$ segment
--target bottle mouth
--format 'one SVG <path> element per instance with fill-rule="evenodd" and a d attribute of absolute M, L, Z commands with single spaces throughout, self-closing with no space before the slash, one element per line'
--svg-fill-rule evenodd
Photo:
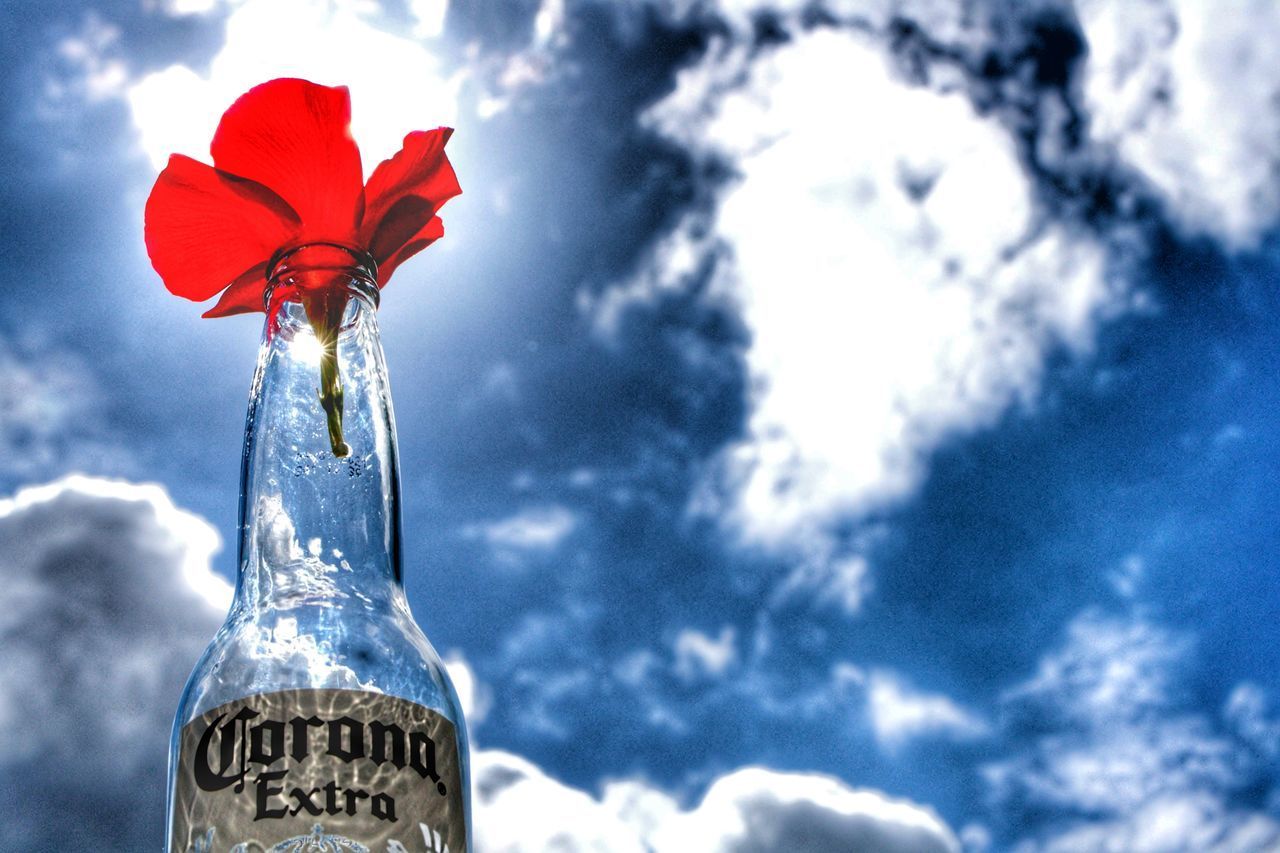
<path fill-rule="evenodd" d="M 343 440 L 343 387 L 339 363 L 339 342 L 347 309 L 353 299 L 376 309 L 379 301 L 376 263 L 367 251 L 338 243 L 313 242 L 285 248 L 275 254 L 268 265 L 268 282 L 264 295 L 264 306 L 268 316 L 267 333 L 269 339 L 279 331 L 283 306 L 287 303 L 300 305 L 320 347 L 318 399 L 325 415 L 332 452 L 337 459 L 351 455 L 351 447 Z"/>
<path fill-rule="evenodd" d="M 313 242 L 281 248 L 273 255 L 267 266 L 267 286 L 264 292 L 264 304 L 270 314 L 273 300 L 273 292 L 283 287 L 299 290 L 314 290 L 338 286 L 368 301 L 375 310 L 380 302 L 380 290 L 377 284 L 377 264 L 373 257 L 363 249 L 338 243 L 326 242 Z"/>

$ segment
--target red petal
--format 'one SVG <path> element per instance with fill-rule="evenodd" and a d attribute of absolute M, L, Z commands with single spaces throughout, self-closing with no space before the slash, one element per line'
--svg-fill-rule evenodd
<path fill-rule="evenodd" d="M 297 211 L 303 222 L 302 239 L 352 243 L 362 212 L 362 170 L 359 152 L 350 132 L 350 98 L 346 87 L 325 87 L 305 80 L 285 78 L 262 83 L 241 96 L 223 115 L 210 147 L 217 168 L 256 181 L 271 188 Z"/>
<path fill-rule="evenodd" d="M 264 261 L 248 270 L 239 277 L 224 291 L 215 306 L 202 314 L 202 318 L 214 318 L 230 316 L 239 314 L 265 311 L 264 301 L 265 297 L 267 261 Z"/>
<path fill-rule="evenodd" d="M 444 236 L 444 228 L 442 220 L 437 216 L 431 218 L 425 225 L 388 258 L 378 264 L 378 283 L 380 287 L 385 286 L 394 270 L 403 262 L 427 247 L 436 240 Z"/>
<path fill-rule="evenodd" d="M 377 167 L 365 188 L 365 211 L 360 230 L 360 243 L 368 249 L 380 266 L 380 280 L 384 283 L 390 274 L 389 270 L 443 234 L 442 230 L 412 251 L 397 257 L 403 248 L 420 239 L 443 204 L 462 191 L 443 148 L 452 134 L 452 128 L 438 128 L 431 131 L 415 131 L 406 136 L 401 150 Z"/>
<path fill-rule="evenodd" d="M 196 301 L 207 300 L 255 265 L 265 262 L 278 247 L 292 240 L 298 225 L 297 215 L 282 199 L 260 184 L 220 172 L 212 167 L 180 155 L 173 155 L 157 179 L 145 207 L 145 238 L 150 260 L 171 293 Z"/>

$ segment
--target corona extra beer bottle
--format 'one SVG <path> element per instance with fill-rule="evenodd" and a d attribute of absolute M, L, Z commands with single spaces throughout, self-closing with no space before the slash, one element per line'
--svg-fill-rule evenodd
<path fill-rule="evenodd" d="M 266 323 L 249 402 L 242 466 L 238 581 L 229 615 L 194 669 L 180 702 L 172 735 L 167 850 L 171 853 L 241 853 L 321 851 L 468 851 L 470 838 L 467 732 L 458 700 L 441 660 L 413 619 L 403 590 L 396 427 L 375 312 L 380 294 L 374 259 L 362 250 L 338 244 L 310 243 L 277 251 L 266 271 Z"/>

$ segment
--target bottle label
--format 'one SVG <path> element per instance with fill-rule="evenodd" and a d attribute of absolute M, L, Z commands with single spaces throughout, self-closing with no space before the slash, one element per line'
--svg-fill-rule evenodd
<path fill-rule="evenodd" d="M 252 696 L 217 707 L 187 724 L 181 731 L 171 826 L 171 853 L 303 853 L 307 851 L 382 853 L 464 853 L 468 850 L 458 743 L 454 724 L 438 712 L 400 698 L 363 691 L 306 688 Z"/>

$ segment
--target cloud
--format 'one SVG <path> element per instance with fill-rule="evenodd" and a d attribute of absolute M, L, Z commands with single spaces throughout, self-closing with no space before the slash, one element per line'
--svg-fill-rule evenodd
<path fill-rule="evenodd" d="M 770 851 L 874 850 L 878 853 L 956 851 L 961 848 L 953 832 L 932 809 L 876 791 L 853 788 L 838 779 L 819 774 L 782 772 L 751 766 L 714 778 L 698 804 L 686 809 L 668 792 L 636 779 L 606 782 L 598 796 L 561 782 L 527 759 L 503 750 L 472 750 L 473 796 L 477 849 L 485 853 L 532 853 L 543 850 L 678 853 L 690 850 L 727 853 L 764 853 Z M 726 627 L 716 639 L 689 628 L 676 641 L 678 658 L 702 676 L 736 662 L 735 633 Z M 618 680 L 652 688 L 648 678 L 662 664 L 653 653 L 637 652 L 616 666 L 633 671 Z M 865 682 L 861 671 L 846 676 L 842 668 L 836 679 Z M 475 684 L 469 672 L 460 680 Z M 652 690 L 639 693 L 642 703 Z"/>
<path fill-rule="evenodd" d="M 869 741 L 893 758 L 904 745 L 918 739 L 966 742 L 990 736 L 992 726 L 981 715 L 942 693 L 921 691 L 899 671 L 881 667 L 868 669 L 843 658 L 831 661 L 823 678 L 810 674 L 798 678 L 788 670 L 795 664 L 767 661 L 767 651 L 757 651 L 742 665 L 742 677 L 728 685 L 732 696 L 748 699 L 756 711 L 793 721 L 799 719 L 839 720 L 845 736 L 867 732 Z"/>
<path fill-rule="evenodd" d="M 151 0 L 151 4 L 158 7 L 171 16 L 180 16 L 206 14 L 224 5 L 224 0 Z"/>
<path fill-rule="evenodd" d="M 548 552 L 558 547 L 578 526 L 577 515 L 559 504 L 526 508 L 506 518 L 484 523 L 467 525 L 461 531 L 463 538 L 484 541 L 496 552 L 505 552 L 514 557 L 519 552 Z"/>
<path fill-rule="evenodd" d="M 448 8 L 448 0 L 409 0 L 409 9 L 415 20 L 414 35 L 431 38 L 437 37 L 443 32 Z"/>
<path fill-rule="evenodd" d="M 518 38 L 508 45 L 509 50 L 486 56 L 477 56 L 476 71 L 479 94 L 476 106 L 477 114 L 483 119 L 491 118 L 512 108 L 527 105 L 529 95 L 536 89 L 566 78 L 577 76 L 582 70 L 564 49 L 569 41 L 567 27 L 569 16 L 564 0 L 542 0 L 519 10 L 509 10 L 509 21 L 524 21 L 528 15 L 528 39 Z M 484 36 L 494 36 L 491 26 L 482 28 L 483 37 L 468 48 L 479 55 Z"/>
<path fill-rule="evenodd" d="M 726 853 L 777 851 L 875 850 L 884 853 L 924 853 L 960 850 L 954 834 L 932 810 L 873 791 L 856 790 L 830 777 L 748 768 L 717 778 L 697 807 L 683 811 L 671 797 L 640 782 L 620 782 L 607 784 L 600 799 L 556 781 L 522 758 L 500 751 L 480 751 L 474 760 L 477 848 L 490 853 L 544 850 L 679 853 L 690 850 Z"/>
<path fill-rule="evenodd" d="M 725 626 L 715 638 L 694 629 L 684 629 L 679 632 L 674 642 L 675 662 L 675 671 L 679 677 L 689 683 L 705 678 L 716 678 L 722 676 L 737 661 L 736 632 L 731 626 Z"/>
<path fill-rule="evenodd" d="M 1134 722 L 1153 709 L 1164 708 L 1178 698 L 1173 694 L 1177 669 L 1190 650 L 1189 638 L 1163 629 L 1145 620 L 1109 617 L 1095 610 L 1080 615 L 1069 625 L 1061 648 L 1043 658 L 1034 677 L 1007 691 L 1002 699 L 1009 708 L 1049 716 L 1063 725 L 1074 726 Z"/>
<path fill-rule="evenodd" d="M 873 731 L 882 745 L 892 751 L 910 739 L 923 736 L 939 736 L 962 740 L 980 737 L 987 733 L 987 725 L 979 718 L 944 695 L 923 693 L 913 690 L 891 673 L 878 669 L 870 674 L 867 697 L 868 711 Z"/>
<path fill-rule="evenodd" d="M 491 853 L 517 853 L 547 850 L 572 851 L 609 851 L 642 853 L 644 849 L 636 831 L 586 793 L 556 781 L 530 762 L 516 755 L 496 750 L 482 750 L 474 753 L 472 762 L 473 796 L 476 812 L 473 818 L 477 849 Z"/>
<path fill-rule="evenodd" d="M 872 589 L 869 563 L 865 556 L 857 553 L 833 555 L 833 544 L 823 539 L 816 539 L 801 551 L 803 557 L 788 574 L 772 596 L 772 603 L 775 607 L 799 596 L 811 597 L 819 603 L 833 604 L 850 616 L 860 612 L 863 604 Z"/>
<path fill-rule="evenodd" d="M 1089 610 L 1072 621 L 1062 646 L 1043 657 L 1036 674 L 1004 695 L 1004 734 L 1019 745 L 1012 756 L 982 768 L 993 804 L 1023 851 L 1094 850 L 1153 851 L 1270 849 L 1280 843 L 1280 822 L 1257 807 L 1268 791 L 1278 791 L 1273 762 L 1257 746 L 1278 723 L 1265 717 L 1265 699 L 1252 685 L 1236 689 L 1222 720 L 1194 710 L 1179 681 L 1192 653 L 1190 640 L 1137 617 L 1113 617 Z"/>
<path fill-rule="evenodd" d="M 977 112 L 964 89 L 911 83 L 896 72 L 883 41 L 862 31 L 799 30 L 784 44 L 754 50 L 732 41 L 715 42 L 702 59 L 679 74 L 675 90 L 643 116 L 645 126 L 705 163 L 719 163 L 733 176 L 718 189 L 709 212 L 692 214 L 656 243 L 650 264 L 597 302 L 604 328 L 614 325 L 620 304 L 644 304 L 662 289 L 710 279 L 712 291 L 736 302 L 751 336 L 746 359 L 755 387 L 746 437 L 724 452 L 714 490 L 726 496 L 720 511 L 749 542 L 809 548 L 816 532 L 907 498 L 922 481 L 930 453 L 946 439 L 993 425 L 1013 405 L 1035 401 L 1046 359 L 1055 351 L 1088 352 L 1099 317 L 1114 307 L 1118 290 L 1108 281 L 1106 245 L 1078 225 L 1046 216 L 1013 136 L 997 117 Z"/>
<path fill-rule="evenodd" d="M 81 359 L 70 353 L 36 343 L 29 344 L 0 338 L 0 443 L 10 451 L 0 482 L 11 487 L 41 477 L 82 467 L 106 473 L 122 473 L 130 464 L 129 453 L 118 444 L 109 423 L 107 398 L 100 390 L 98 379 Z"/>
<path fill-rule="evenodd" d="M 833 778 L 807 774 L 789 774 L 750 767 L 717 779 L 696 809 L 673 818 L 651 835 L 655 848 L 661 851 L 700 850 L 745 853 L 785 850 L 807 851 L 874 850 L 884 853 L 923 853 L 959 850 L 958 843 L 950 829 L 933 811 L 906 801 L 892 799 L 879 792 L 853 789 Z"/>
<path fill-rule="evenodd" d="M 75 101 L 91 103 L 120 95 L 128 79 L 126 64 L 115 54 L 121 33 L 118 28 L 106 22 L 96 12 L 88 12 L 78 32 L 62 39 L 57 43 L 55 51 L 58 63 L 65 74 L 46 79 L 43 93 L 45 109 Z"/>
<path fill-rule="evenodd" d="M 1243 683 L 1236 686 L 1228 698 L 1224 710 L 1224 716 L 1238 737 L 1265 758 L 1274 761 L 1280 758 L 1280 711 L 1267 693 L 1255 684 Z"/>
<path fill-rule="evenodd" d="M 205 160 L 218 118 L 241 93 L 264 80 L 282 76 L 304 77 L 323 84 L 349 86 L 353 102 L 352 129 L 361 147 L 366 174 L 400 148 L 402 138 L 410 130 L 454 123 L 457 116 L 457 94 L 460 78 L 446 78 L 437 57 L 419 42 L 376 27 L 376 6 L 354 0 L 243 0 L 226 4 L 225 42 L 204 73 L 180 63 L 129 82 L 126 94 L 142 148 L 158 169 L 174 151 Z M 435 27 L 434 11 L 420 4 L 414 7 L 421 27 Z"/>
<path fill-rule="evenodd" d="M 471 732 L 486 719 L 492 703 L 492 694 L 488 687 L 480 682 L 471 666 L 460 652 L 455 650 L 444 656 L 443 660 L 462 707 L 463 716 L 467 723 L 468 728 Z"/>
<path fill-rule="evenodd" d="M 0 596 L 0 634 L 5 652 L 0 658 L 0 772 L 9 796 L 7 817 L 0 825 L 0 847 L 7 849 L 147 849 L 161 837 L 168 738 L 174 711 L 187 675 L 224 616 L 230 596 L 230 586 L 210 570 L 210 557 L 219 547 L 218 535 L 206 521 L 176 508 L 162 488 L 72 476 L 46 486 L 25 489 L 0 503 Z"/>
<path fill-rule="evenodd" d="M 1266 0 L 1255 0 L 1232 7 L 1231 15 L 1199 0 L 1141 0 L 1134 2 L 1083 0 L 1077 3 L 1079 20 L 1089 47 L 1083 80 L 1083 98 L 1093 139 L 1147 181 L 1164 202 L 1174 221 L 1191 233 L 1213 236 L 1235 247 L 1251 247 L 1280 217 L 1280 186 L 1274 178 L 1280 164 L 1280 80 L 1268 46 L 1280 35 L 1280 7 Z"/>
<path fill-rule="evenodd" d="M 1280 825 L 1272 818 L 1262 813 L 1244 813 L 1228 809 L 1221 799 L 1211 794 L 1195 791 L 1156 797 L 1139 805 L 1135 811 L 1119 821 L 1077 826 L 1040 845 L 1019 845 L 1019 853 L 1041 850 L 1051 853 L 1077 853 L 1082 850 L 1124 853 L 1234 853 L 1275 849 L 1280 842 Z"/>

